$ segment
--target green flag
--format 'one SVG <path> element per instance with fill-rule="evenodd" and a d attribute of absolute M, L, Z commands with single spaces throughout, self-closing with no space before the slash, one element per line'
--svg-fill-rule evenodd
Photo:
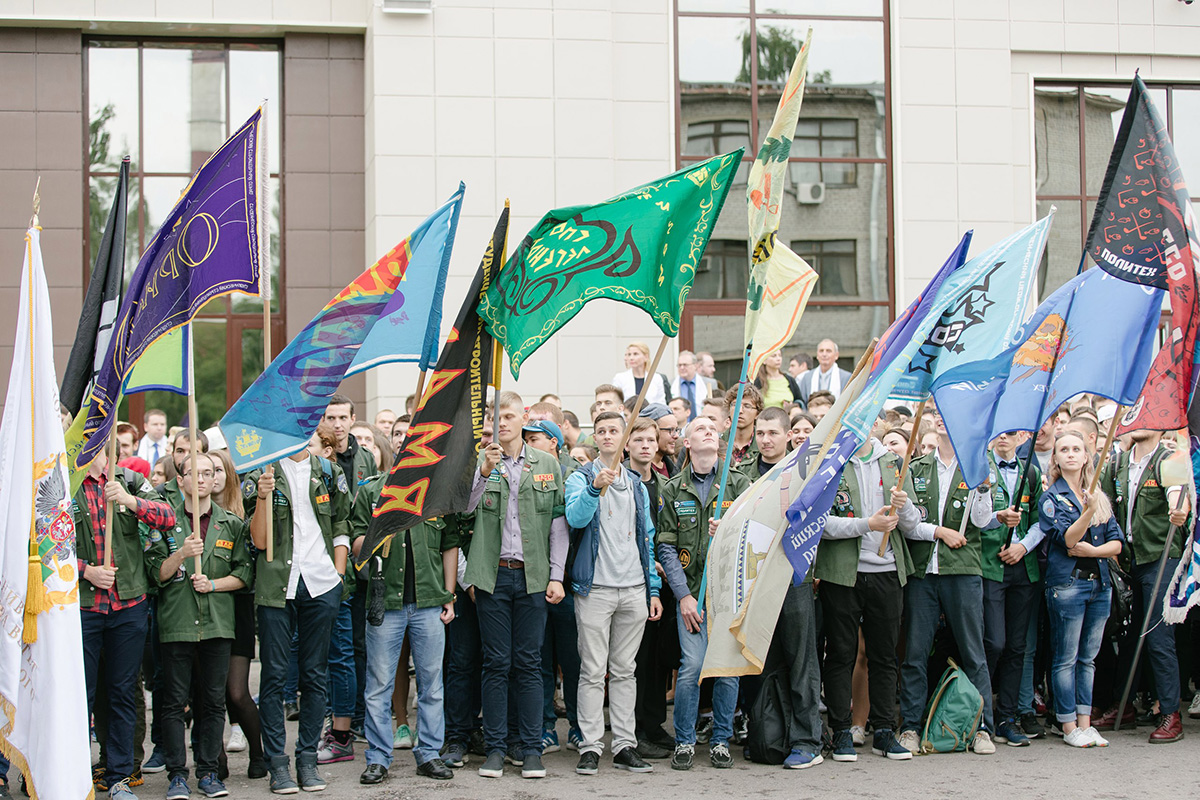
<path fill-rule="evenodd" d="M 593 206 L 576 206 L 549 211 L 524 239 L 479 304 L 479 312 L 492 336 L 508 351 L 513 375 L 518 377 L 521 364 L 591 299 L 608 298 L 638 306 L 646 311 L 666 336 L 677 335 L 682 308 L 691 288 L 698 265 L 743 155 L 741 149 L 694 165 Z"/>

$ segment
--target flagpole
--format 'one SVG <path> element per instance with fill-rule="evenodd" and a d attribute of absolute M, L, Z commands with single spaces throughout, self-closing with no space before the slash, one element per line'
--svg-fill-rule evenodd
<path fill-rule="evenodd" d="M 27 582 L 25 602 L 23 612 L 22 641 L 27 644 L 35 643 L 37 636 L 37 616 L 47 608 L 44 586 L 41 573 L 42 564 L 37 535 L 36 518 L 37 480 L 31 482 L 30 525 L 28 547 Z M 28 231 L 26 237 L 29 272 L 24 276 L 27 282 L 27 290 L 29 355 L 30 445 L 30 465 L 36 460 L 36 377 L 34 370 L 35 358 L 34 346 L 35 342 L 34 262 L 32 251 L 32 234 Z M 30 228 L 39 228 L 38 214 L 40 209 L 40 176 L 33 198 L 33 211 Z M 106 551 L 111 551 L 110 539 L 106 538 Z M 111 521 L 111 508 L 108 517 Z"/>
<path fill-rule="evenodd" d="M 632 420 L 636 420 L 641 409 L 646 394 L 651 383 L 657 376 L 657 368 L 664 352 L 671 338 L 665 334 L 661 338 L 660 344 L 643 380 L 642 389 L 638 394 L 633 407 L 630 411 L 630 422 L 625 425 L 623 434 L 616 452 L 617 464 L 621 462 L 621 456 L 627 443 L 631 433 Z M 602 487 L 599 494 L 602 498 L 606 493 L 608 486 Z"/>
<path fill-rule="evenodd" d="M 895 485 L 902 491 L 913 455 L 916 443 L 920 437 L 919 428 L 928 398 L 926 398 L 918 404 L 914 418 L 912 434 L 910 435 L 901 469 Z M 891 531 L 885 531 L 882 538 L 882 542 L 876 555 L 883 557 L 888 546 Z"/>
<path fill-rule="evenodd" d="M 188 387 L 187 402 L 189 423 L 190 455 L 192 470 L 190 497 L 192 509 L 192 534 L 197 535 L 201 533 L 198 488 L 198 464 L 196 458 L 199 454 L 197 415 L 198 414 L 195 395 L 194 368 L 194 323 L 188 325 L 187 333 L 188 379 Z M 194 574 L 202 574 L 201 555 L 196 555 L 194 561 Z"/>
<path fill-rule="evenodd" d="M 1103 450 L 1101 453 L 1089 486 L 1088 491 L 1089 496 L 1095 492 L 1104 466 L 1109 457 L 1116 430 L 1119 424 L 1122 414 L 1123 407 L 1118 405 L 1112 418 L 1106 438 Z"/>
<path fill-rule="evenodd" d="M 271 315 L 272 293 L 269 246 L 269 216 L 266 199 L 269 195 L 270 173 L 267 151 L 268 139 L 266 135 L 267 117 L 267 100 L 263 99 L 261 106 L 262 110 L 258 143 L 261 149 L 258 155 L 260 202 L 258 218 L 261 230 L 259 256 L 259 293 L 263 310 L 263 355 L 264 371 L 273 360 L 272 345 L 272 319 Z M 266 558 L 268 563 L 273 562 L 273 518 L 274 500 L 272 494 L 265 520 Z M 264 474 L 273 475 L 273 463 L 264 468 Z"/>

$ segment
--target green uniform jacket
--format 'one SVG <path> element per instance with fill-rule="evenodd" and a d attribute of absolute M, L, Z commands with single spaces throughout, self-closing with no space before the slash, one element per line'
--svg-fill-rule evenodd
<path fill-rule="evenodd" d="M 524 568 L 527 591 L 531 594 L 544 592 L 550 580 L 549 544 L 551 521 L 565 514 L 564 484 L 557 458 L 528 446 L 523 446 L 523 453 L 525 461 L 518 487 L 519 526 L 521 531 Z M 502 541 L 502 523 L 507 513 L 509 490 L 508 480 L 497 467 L 486 480 L 483 495 L 475 512 L 474 531 L 465 574 L 465 582 L 491 594 L 495 588 Z"/>
<path fill-rule="evenodd" d="M 982 576 L 986 579 L 998 582 L 1003 582 L 1005 565 L 999 558 L 999 553 L 1008 539 L 1008 526 L 1000 525 L 982 531 L 981 554 L 981 564 Z M 1021 499 L 1019 508 L 1022 512 L 1021 522 L 1014 531 L 1013 542 L 1022 539 L 1028 531 L 1032 522 L 1037 520 L 1040 506 L 1041 484 L 1041 472 L 1035 463 L 1030 468 Z M 992 484 L 993 510 L 1011 509 L 1013 500 L 1003 481 L 999 480 L 993 452 L 989 452 L 990 478 Z M 1029 580 L 1035 584 L 1041 579 L 1036 553 L 1030 551 L 1023 560 Z M 1020 481 L 1018 472 L 1018 486 Z"/>
<path fill-rule="evenodd" d="M 953 478 L 954 486 L 948 494 L 945 508 L 940 510 L 937 506 L 940 495 L 935 451 L 914 459 L 911 463 L 910 470 L 915 491 L 914 497 L 921 512 L 923 521 L 956 530 L 960 529 L 970 491 L 965 483 L 960 469 L 956 466 Z M 981 560 L 982 531 L 969 521 L 965 530 L 966 544 L 956 550 L 946 546 L 938 546 L 938 573 L 942 575 L 982 575 Z M 914 541 L 911 548 L 915 577 L 921 578 L 925 576 L 936 542 Z"/>
<path fill-rule="evenodd" d="M 853 587 L 856 583 L 862 543 L 862 536 L 844 539 L 820 539 L 814 569 L 809 571 L 806 582 L 814 578 L 843 586 Z M 866 513 L 856 472 L 848 463 L 842 474 L 834 504 L 830 512 L 834 516 L 846 518 L 863 518 Z M 897 527 L 887 539 L 894 555 L 897 575 L 902 587 L 914 569 L 908 542 Z M 878 459 L 885 500 L 889 496 L 899 476 L 900 458 L 890 453 Z M 914 495 L 911 470 L 905 481 L 904 489 L 913 503 Z"/>
<path fill-rule="evenodd" d="M 172 504 L 176 514 L 176 525 L 167 537 L 159 537 L 151 546 L 147 554 L 148 567 L 153 578 L 160 587 L 157 607 L 159 638 L 160 642 L 191 642 L 222 638 L 233 639 L 235 634 L 234 592 L 213 592 L 201 594 L 193 590 L 191 580 L 195 565 L 193 557 L 185 559 L 179 571 L 164 581 L 159 574 L 161 566 L 192 532 L 191 515 L 186 512 L 182 502 Z M 213 580 L 232 575 L 248 584 L 253 578 L 253 567 L 249 547 L 249 530 L 247 522 L 213 504 L 201 560 L 202 574 Z"/>
<path fill-rule="evenodd" d="M 351 502 L 357 495 L 358 489 L 366 481 L 376 475 L 378 471 L 374 461 L 374 457 L 372 453 L 366 450 L 355 442 L 356 449 L 353 464 L 354 477 L 347 476 L 350 488 Z M 333 460 L 337 465 L 336 454 Z"/>
<path fill-rule="evenodd" d="M 713 482 L 708 503 L 703 503 L 692 479 L 692 469 L 688 467 L 664 483 L 660 493 L 661 503 L 655 537 L 658 545 L 667 544 L 675 546 L 686 577 L 689 591 L 694 597 L 698 595 L 711 538 L 708 534 L 709 523 L 717 504 L 717 480 Z M 722 514 L 726 512 L 736 498 L 749 488 L 750 483 L 744 473 L 731 469 L 728 476 Z M 722 463 L 719 459 L 714 467 L 719 481 Z"/>
<path fill-rule="evenodd" d="M 385 584 L 385 610 L 401 610 L 404 606 L 404 593 L 406 560 L 404 536 L 406 532 L 412 544 L 416 580 L 415 591 L 417 608 L 439 607 L 453 599 L 453 594 L 445 589 L 442 554 L 459 546 L 458 520 L 448 523 L 444 518 L 434 518 L 420 523 L 404 532 L 399 533 L 376 554 L 383 559 L 383 577 Z M 351 521 L 352 541 L 366 535 L 375 505 L 388 476 L 384 474 L 371 479 L 361 487 L 353 505 Z"/>
<path fill-rule="evenodd" d="M 740 460 L 735 457 L 732 467 L 738 467 L 743 464 L 753 464 L 759 456 L 759 450 L 757 445 L 756 438 L 752 437 L 749 444 L 746 452 Z M 719 456 L 723 459 L 728 449 L 731 431 L 721 436 Z"/>
<path fill-rule="evenodd" d="M 113 535 L 113 565 L 117 567 L 115 585 L 118 598 L 123 601 L 132 599 L 147 593 L 151 586 L 148 576 L 144 547 L 135 510 L 114 504 Z M 102 566 L 94 543 L 94 528 L 82 486 L 73 497 L 72 510 L 76 533 L 77 557 L 91 566 Z M 142 499 L 164 502 L 151 484 L 137 472 L 123 468 L 117 468 L 115 476 L 131 494 Z M 95 601 L 95 587 L 80 574 L 79 593 L 81 608 L 91 608 Z"/>
<path fill-rule="evenodd" d="M 278 462 L 273 465 L 276 480 L 273 502 L 273 561 L 267 562 L 265 550 L 259 552 L 256 565 L 255 584 L 256 605 L 278 608 L 285 607 L 288 582 L 291 570 L 293 539 L 293 525 L 291 489 Z M 351 506 L 350 488 L 339 466 L 334 462 L 310 455 L 311 477 L 307 501 L 312 505 L 324 539 L 327 553 L 332 561 L 334 557 L 333 539 L 338 536 L 350 536 L 349 521 Z M 257 502 L 257 482 L 263 470 L 253 470 L 242 481 L 242 491 L 248 519 L 252 518 Z"/>
<path fill-rule="evenodd" d="M 1126 530 L 1129 513 L 1129 466 L 1133 451 L 1122 452 L 1115 464 L 1110 463 L 1102 473 L 1101 488 L 1111 500 L 1115 518 L 1131 547 L 1123 550 L 1121 560 L 1127 560 L 1131 551 L 1134 565 L 1144 565 L 1157 561 L 1162 555 L 1170 525 L 1168 516 L 1171 509 L 1161 475 L 1161 462 L 1172 453 L 1160 443 L 1142 474 L 1133 506 L 1132 531 Z M 1187 537 L 1185 531 L 1177 531 L 1170 552 L 1170 558 L 1182 557 L 1183 542 Z"/>

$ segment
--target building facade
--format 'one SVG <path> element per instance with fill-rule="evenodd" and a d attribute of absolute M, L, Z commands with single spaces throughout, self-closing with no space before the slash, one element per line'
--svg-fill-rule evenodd
<path fill-rule="evenodd" d="M 509 249 L 551 208 L 598 201 L 717 152 L 746 147 L 746 160 L 698 273 L 679 336 L 659 368 L 671 376 L 679 347 L 712 351 L 727 383 L 738 367 L 747 260 L 742 186 L 792 58 L 812 27 L 810 78 L 789 166 L 780 236 L 819 270 L 819 286 L 788 354 L 833 337 L 850 364 L 938 268 L 966 229 L 974 229 L 977 250 L 1057 207 L 1042 276 L 1043 296 L 1075 272 L 1131 77 L 1139 69 L 1168 119 L 1185 172 L 1200 180 L 1200 7 L 1173 0 L 343 0 L 0 0 L 0 255 L 10 266 L 0 272 L 0 313 L 15 319 L 22 235 L 36 178 L 41 177 L 43 248 L 53 301 L 57 367 L 63 369 L 121 157 L 131 156 L 129 269 L 197 165 L 266 98 L 269 102 L 274 214 L 272 338 L 276 353 L 348 281 L 401 239 L 463 180 L 468 185 L 445 297 L 442 334 L 446 334 L 506 198 L 513 208 Z M 620 370 L 627 341 L 657 342 L 660 335 L 644 313 L 618 303 L 593 303 L 527 362 L 515 386 L 530 402 L 550 391 L 585 418 L 593 387 Z M 211 302 L 195 332 L 201 425 L 210 425 L 262 369 L 263 312 L 256 298 L 232 297 Z M 381 407 L 399 409 L 418 382 L 415 367 L 395 364 L 347 381 L 346 389 L 368 417 Z M 149 404 L 176 409 L 172 396 L 152 395 L 130 403 L 131 418 Z M 11 357 L 11 338 L 0 336 L 0 375 Z"/>

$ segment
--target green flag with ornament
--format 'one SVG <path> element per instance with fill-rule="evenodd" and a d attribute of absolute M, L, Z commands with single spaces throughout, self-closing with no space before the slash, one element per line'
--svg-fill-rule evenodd
<path fill-rule="evenodd" d="M 597 204 L 566 207 L 548 212 L 523 240 L 480 302 L 479 313 L 490 333 L 509 354 L 512 373 L 517 378 L 522 363 L 591 300 L 605 298 L 632 304 L 646 311 L 666 336 L 677 336 L 682 309 L 694 281 L 695 273 L 744 153 L 741 149 L 703 161 Z"/>

